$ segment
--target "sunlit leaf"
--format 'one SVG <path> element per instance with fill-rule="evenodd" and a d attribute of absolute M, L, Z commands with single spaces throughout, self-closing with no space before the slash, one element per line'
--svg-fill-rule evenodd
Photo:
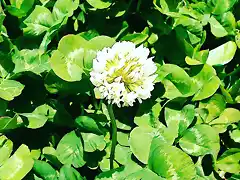
<path fill-rule="evenodd" d="M 157 72 L 158 74 L 158 81 L 162 81 L 163 85 L 164 83 L 165 91 L 166 91 L 164 95 L 166 98 L 173 99 L 177 97 L 187 97 L 192 95 L 196 92 L 196 88 L 193 83 L 191 79 L 187 73 L 181 68 L 178 66 L 171 64 L 165 64 L 159 68 Z"/>
<path fill-rule="evenodd" d="M 155 134 L 154 133 L 154 129 L 149 127 L 150 128 L 144 128 L 136 127 L 138 128 L 133 128 L 135 129 L 131 131 L 129 141 L 131 150 L 133 153 L 138 159 L 140 161 L 145 164 L 147 164 L 148 159 L 150 150 L 151 143 L 153 138 Z"/>
<path fill-rule="evenodd" d="M 230 41 L 210 51 L 209 54 L 208 58 L 206 62 L 207 64 L 212 65 L 224 65 L 230 62 L 233 58 L 237 49 L 236 43 L 232 41 Z"/>
<path fill-rule="evenodd" d="M 27 118 L 28 120 L 28 122 L 27 127 L 33 129 L 39 128 L 43 126 L 47 121 L 49 119 L 53 119 L 54 116 L 56 112 L 53 108 L 45 104 L 38 107 L 31 113 L 22 113 L 21 115 Z"/>
<path fill-rule="evenodd" d="M 191 69 L 191 72 L 197 74 L 193 76 L 192 75 L 192 80 L 197 88 L 197 91 L 194 96 L 192 100 L 195 101 L 205 99 L 211 96 L 216 92 L 220 85 L 220 80 L 216 74 L 216 72 L 214 68 L 206 64 L 203 66 L 198 66 L 194 68 Z"/>
<path fill-rule="evenodd" d="M 19 82 L 14 80 L 10 80 L 2 79 L 0 77 L 0 98 L 4 99 L 5 100 L 10 101 L 14 99 L 14 97 L 19 96 L 21 94 L 24 87 L 24 85 Z"/>
<path fill-rule="evenodd" d="M 231 133 L 230 131 L 230 135 L 231 139 L 233 139 L 235 142 L 240 143 L 240 130 L 238 129 L 233 130 Z"/>
<path fill-rule="evenodd" d="M 9 158 L 12 152 L 13 148 L 13 142 L 6 137 L 7 136 L 2 135 L 1 137 L 0 135 L 0 166 Z"/>
<path fill-rule="evenodd" d="M 60 168 L 59 180 L 83 180 L 82 176 L 81 176 L 77 170 L 73 168 L 69 165 L 65 165 L 63 166 L 62 166 L 61 170 Z"/>
<path fill-rule="evenodd" d="M 116 146 L 115 155 L 115 160 L 119 163 L 123 165 L 124 165 L 126 164 L 128 160 L 131 155 L 131 151 L 129 147 L 126 147 L 119 145 Z"/>
<path fill-rule="evenodd" d="M 50 70 L 49 57 L 47 54 L 42 54 L 41 51 L 37 50 L 38 49 L 32 50 L 25 49 L 20 51 L 18 55 L 17 53 L 12 61 L 16 64 L 15 65 L 14 73 L 24 72 L 26 71 L 30 71 L 34 73 L 39 74 L 45 71 L 49 71 Z"/>
<path fill-rule="evenodd" d="M 54 20 L 56 21 L 60 21 L 61 22 L 65 17 L 69 17 L 73 15 L 73 12 L 77 9 L 79 4 L 79 0 L 57 0 L 53 8 L 53 12 L 52 12 Z"/>
<path fill-rule="evenodd" d="M 11 157 L 7 160 L 4 163 L 0 168 L 0 179 L 8 180 L 12 180 L 21 179 L 32 169 L 34 162 L 32 158 L 29 150 L 27 146 L 25 145 L 21 145 Z"/>
<path fill-rule="evenodd" d="M 40 177 L 47 180 L 57 180 L 57 173 L 55 169 L 49 164 L 43 161 L 38 160 L 34 160 L 34 162 L 33 171 Z"/>
<path fill-rule="evenodd" d="M 19 118 L 16 114 L 15 116 L 11 118 L 12 117 L 0 117 L 0 132 L 2 132 L 13 129 L 17 128 L 19 124 L 22 124 L 17 122 L 19 121 L 18 120 Z"/>
<path fill-rule="evenodd" d="M 51 12 L 47 8 L 43 6 L 39 6 L 37 5 L 33 11 L 24 21 L 24 23 L 27 27 L 23 29 L 24 33 L 35 36 L 37 36 L 49 30 L 49 29 L 54 23 L 54 21 Z"/>
<path fill-rule="evenodd" d="M 240 166 L 239 162 L 240 156 L 240 150 L 237 148 L 231 148 L 223 153 L 218 159 L 216 165 L 218 168 L 226 172 L 233 173 L 239 173 Z"/>
<path fill-rule="evenodd" d="M 57 156 L 61 163 L 66 164 L 71 164 L 75 167 L 77 168 L 82 167 L 85 163 L 84 159 L 83 158 L 83 145 L 81 141 L 81 138 L 77 135 L 75 131 L 71 131 L 71 132 L 65 135 L 60 141 L 58 145 L 56 150 Z"/>
<path fill-rule="evenodd" d="M 220 115 L 217 119 L 215 119 L 212 121 L 210 123 L 211 126 L 220 133 L 222 133 L 226 131 L 228 126 L 232 124 L 233 123 L 238 122 L 240 119 L 240 111 L 236 109 L 232 108 L 226 108 Z"/>
<path fill-rule="evenodd" d="M 192 105 L 185 105 L 182 110 L 171 109 L 171 108 L 166 107 L 165 110 L 165 120 L 167 124 L 167 126 L 172 128 L 176 129 L 176 131 L 180 134 L 178 135 L 182 135 L 183 133 L 188 127 L 192 122 L 194 118 L 195 114 L 194 106 Z"/>
<path fill-rule="evenodd" d="M 200 102 L 199 107 L 207 110 L 208 112 L 208 114 L 205 120 L 204 118 L 203 120 L 206 124 L 207 123 L 218 117 L 223 111 L 226 107 L 226 102 L 223 96 L 219 94 L 214 94 L 210 99 Z"/>
<path fill-rule="evenodd" d="M 165 178 L 168 179 L 176 178 L 177 179 L 191 179 L 195 177 L 196 173 L 194 165 L 190 157 L 182 151 L 179 149 L 173 146 L 163 144 L 156 138 L 155 137 L 152 143 L 148 163 L 148 167 L 154 172 L 160 176 Z"/>
<path fill-rule="evenodd" d="M 102 135 L 98 135 L 91 133 L 81 133 L 83 140 L 84 151 L 89 152 L 93 152 L 97 150 L 101 151 L 105 148 L 106 144 L 105 139 L 104 141 L 104 136 Z"/>
<path fill-rule="evenodd" d="M 95 8 L 99 9 L 103 9 L 107 8 L 111 5 L 112 1 L 113 0 L 87 0 L 88 3 Z"/>
<path fill-rule="evenodd" d="M 182 138 L 180 139 L 179 144 L 182 149 L 189 154 L 195 156 L 205 155 L 208 154 L 212 154 L 216 157 L 220 148 L 220 142 L 218 134 L 211 126 L 205 125 L 197 125 L 189 129 L 184 133 Z"/>
<path fill-rule="evenodd" d="M 9 6 L 7 6 L 7 11 L 8 9 L 9 13 L 20 18 L 26 15 L 29 10 L 31 9 L 34 4 L 34 1 L 36 0 L 10 0 L 11 5 Z"/>

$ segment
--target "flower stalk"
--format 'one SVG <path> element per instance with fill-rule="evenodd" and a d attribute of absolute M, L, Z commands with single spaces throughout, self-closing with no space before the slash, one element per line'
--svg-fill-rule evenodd
<path fill-rule="evenodd" d="M 112 142 L 110 156 L 110 169 L 113 169 L 113 165 L 115 154 L 115 150 L 117 143 L 117 128 L 116 121 L 113 111 L 113 106 L 110 102 L 110 104 L 108 104 L 108 110 L 111 121 L 112 131 Z"/>

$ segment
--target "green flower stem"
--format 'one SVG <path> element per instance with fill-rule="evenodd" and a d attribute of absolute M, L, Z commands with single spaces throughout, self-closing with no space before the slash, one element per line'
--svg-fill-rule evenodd
<path fill-rule="evenodd" d="M 108 104 L 108 110 L 111 121 L 112 129 L 112 143 L 110 155 L 110 169 L 113 169 L 113 164 L 114 160 L 115 150 L 117 143 L 117 129 L 116 120 L 114 116 L 113 110 L 113 106 L 112 104 Z"/>

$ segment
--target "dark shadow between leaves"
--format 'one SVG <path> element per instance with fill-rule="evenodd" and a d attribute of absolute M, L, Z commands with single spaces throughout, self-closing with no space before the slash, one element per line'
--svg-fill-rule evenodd
<path fill-rule="evenodd" d="M 19 74 L 16 80 L 25 85 L 25 86 L 20 96 L 16 97 L 14 100 L 9 103 L 9 108 L 14 110 L 15 112 L 22 113 L 30 113 L 37 107 L 45 103 L 46 95 L 47 97 L 47 92 L 44 86 L 43 81 L 41 77 L 33 73 L 29 72 L 26 72 Z"/>
<path fill-rule="evenodd" d="M 213 162 L 212 155 L 208 155 L 210 154 L 206 155 L 205 155 L 202 160 L 202 167 L 205 175 L 208 176 L 213 172 L 213 169 L 214 171 L 212 164 L 213 166 Z"/>
<path fill-rule="evenodd" d="M 194 67 L 193 65 L 188 73 L 190 77 L 196 76 L 203 68 L 204 65 L 195 65 Z"/>

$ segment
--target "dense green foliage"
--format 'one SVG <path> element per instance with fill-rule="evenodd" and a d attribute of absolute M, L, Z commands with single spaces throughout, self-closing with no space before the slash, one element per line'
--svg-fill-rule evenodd
<path fill-rule="evenodd" d="M 189 180 L 240 179 L 240 113 L 239 109 L 240 97 L 240 2 L 236 0 L 93 0 L 0 0 L 0 180 L 79 180 L 83 179 L 110 180 L 148 180 L 171 179 Z M 114 169 L 110 170 L 111 128 L 110 118 L 106 101 L 95 98 L 89 75 L 97 51 L 123 40 L 133 42 L 137 45 L 142 44 L 149 49 L 158 67 L 155 88 L 150 99 L 146 100 L 141 104 L 135 103 L 133 107 L 113 108 L 117 124 L 117 143 L 115 152 Z"/>

